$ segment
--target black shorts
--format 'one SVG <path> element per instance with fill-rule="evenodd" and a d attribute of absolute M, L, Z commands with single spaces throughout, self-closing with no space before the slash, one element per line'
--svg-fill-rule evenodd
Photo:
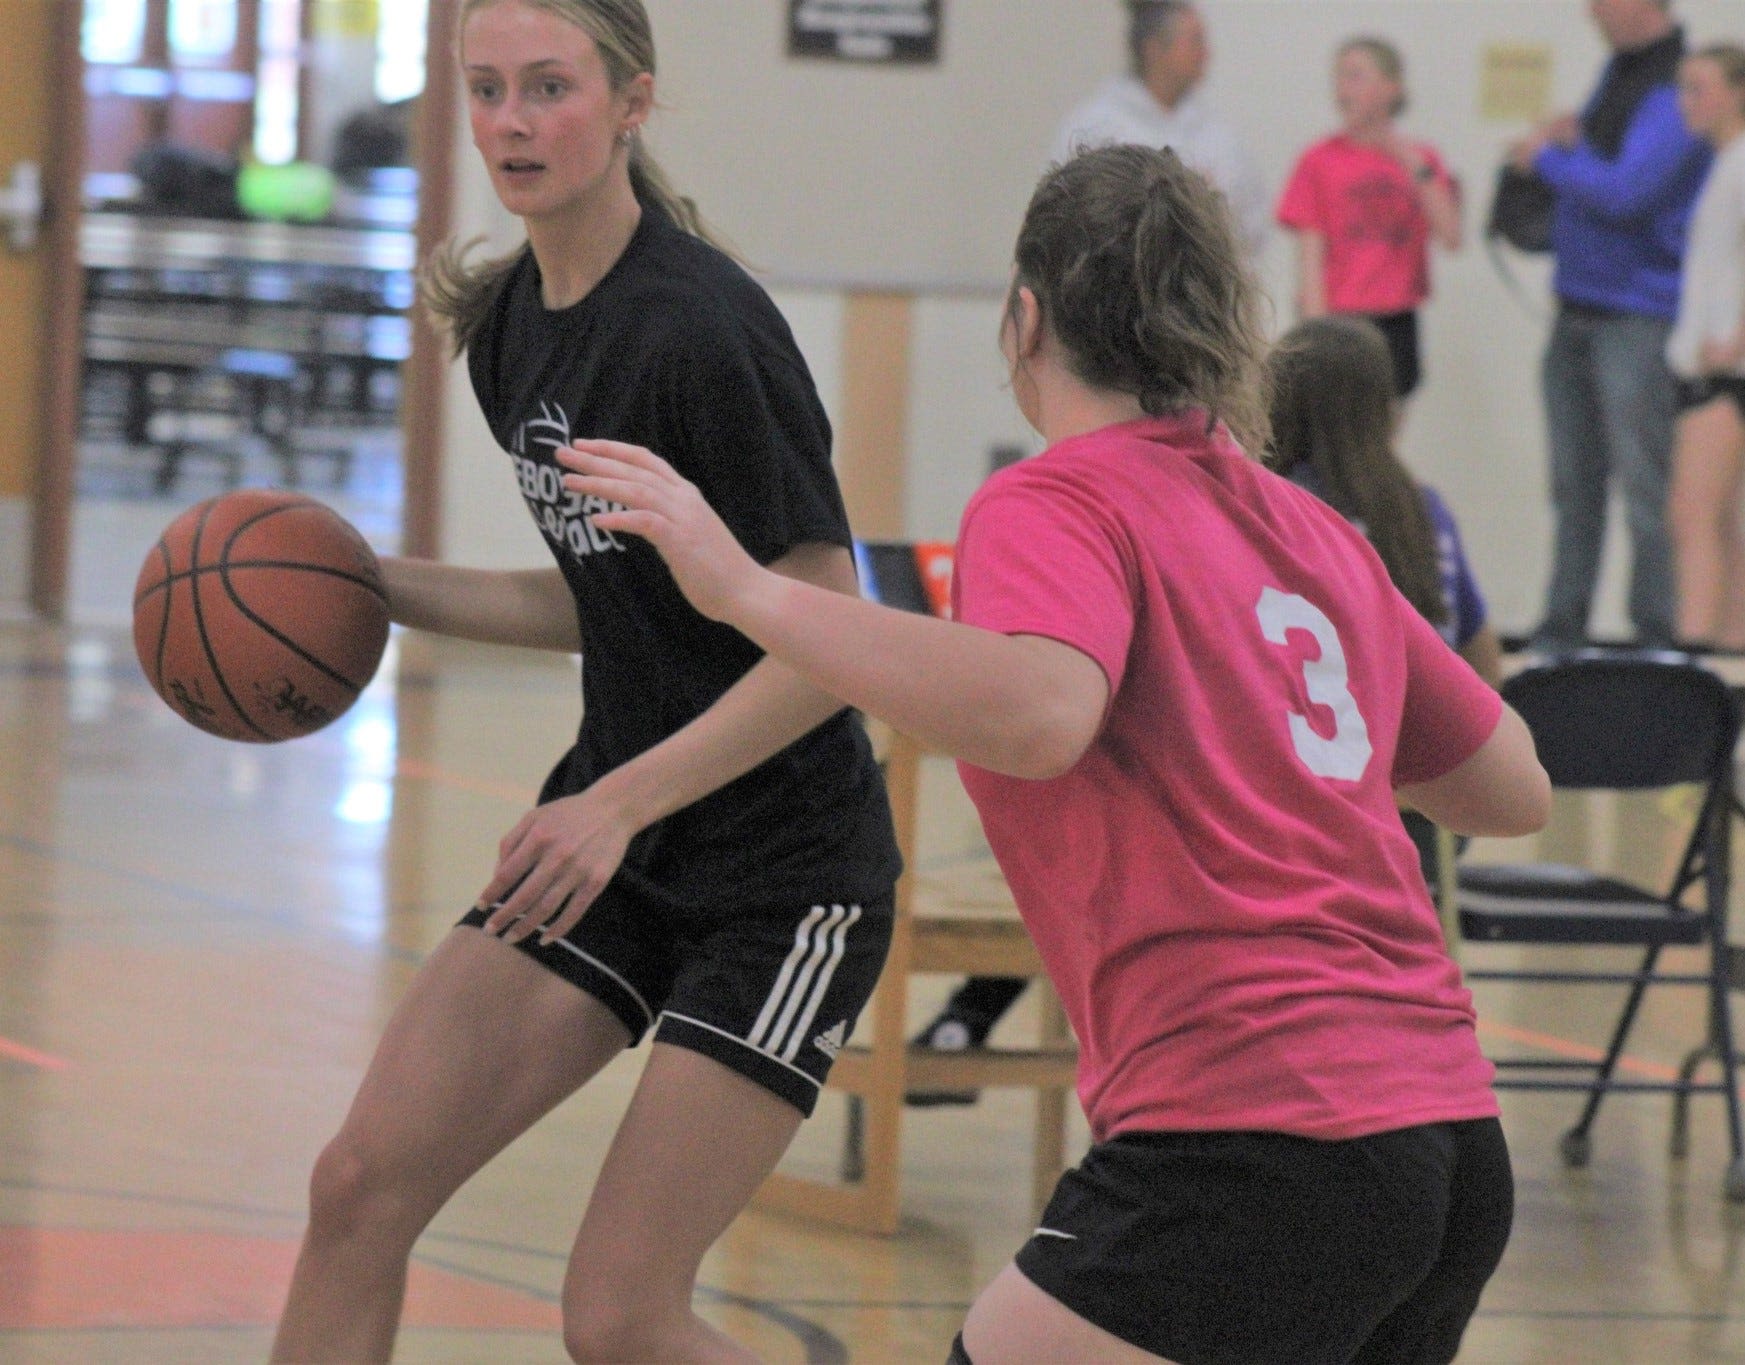
<path fill-rule="evenodd" d="M 518 948 L 606 1005 L 624 1023 L 634 1046 L 651 1027 L 656 1040 L 702 1053 L 756 1082 L 810 1116 L 823 1082 L 878 980 L 891 939 L 892 897 L 852 904 L 785 905 L 715 914 L 682 915 L 652 905 L 612 884 L 565 937 L 542 947 L 536 933 L 518 943 Z M 459 923 L 480 928 L 488 914 L 475 908 Z"/>
<path fill-rule="evenodd" d="M 1015 1265 L 1038 1287 L 1096 1326 L 1180 1365 L 1406 1365 L 1453 1360 L 1467 1322 L 1507 1243 L 1513 1215 L 1513 1178 L 1500 1123 L 1491 1119 L 1417 1127 L 1332 1143 L 1267 1132 L 1129 1133 L 1093 1147 L 1083 1163 L 1062 1178 L 1036 1232 L 1018 1253 Z"/>
<path fill-rule="evenodd" d="M 1721 398 L 1729 398 L 1738 410 L 1741 418 L 1745 418 L 1745 376 L 1727 375 L 1708 375 L 1691 379 L 1679 378 L 1676 390 L 1677 410 L 1682 413 Z"/>
<path fill-rule="evenodd" d="M 1418 315 L 1414 310 L 1391 314 L 1362 314 L 1380 331 L 1387 345 L 1393 365 L 1395 396 L 1402 398 L 1408 396 L 1419 386 L 1422 378 Z"/>

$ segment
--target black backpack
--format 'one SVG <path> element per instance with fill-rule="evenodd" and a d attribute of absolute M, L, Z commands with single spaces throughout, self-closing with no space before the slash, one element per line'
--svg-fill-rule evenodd
<path fill-rule="evenodd" d="M 1528 253 L 1543 253 L 1551 250 L 1551 227 L 1556 198 L 1555 189 L 1535 172 L 1520 170 L 1506 163 L 1499 171 L 1486 228 L 1487 238 L 1506 242 L 1517 250 Z"/>
<path fill-rule="evenodd" d="M 1500 169 L 1484 234 L 1487 253 L 1506 288 L 1528 312 L 1541 317 L 1542 306 L 1530 297 L 1499 244 L 1506 243 L 1521 253 L 1542 254 L 1551 251 L 1551 228 L 1556 196 L 1551 185 L 1534 171 L 1521 171 L 1506 162 Z"/>

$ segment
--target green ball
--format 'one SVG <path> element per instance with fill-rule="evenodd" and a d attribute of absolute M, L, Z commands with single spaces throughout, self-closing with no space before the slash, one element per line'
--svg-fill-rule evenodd
<path fill-rule="evenodd" d="M 335 187 L 334 175 L 322 166 L 307 162 L 293 162 L 280 165 L 249 163 L 240 168 L 237 186 L 238 204 L 249 217 L 263 220 L 313 222 L 327 219 L 332 207 Z"/>

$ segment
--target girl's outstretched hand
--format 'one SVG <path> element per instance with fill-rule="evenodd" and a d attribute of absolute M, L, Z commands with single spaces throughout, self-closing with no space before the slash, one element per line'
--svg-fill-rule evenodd
<path fill-rule="evenodd" d="M 700 613 L 716 620 L 726 620 L 737 597 L 749 589 L 763 570 L 744 550 L 695 486 L 678 475 L 663 459 L 644 448 L 615 441 L 579 439 L 556 451 L 557 461 L 570 471 L 561 481 L 568 491 L 607 502 L 608 510 L 591 513 L 589 518 L 603 530 L 632 533 L 648 540 L 663 557 L 681 590 Z"/>

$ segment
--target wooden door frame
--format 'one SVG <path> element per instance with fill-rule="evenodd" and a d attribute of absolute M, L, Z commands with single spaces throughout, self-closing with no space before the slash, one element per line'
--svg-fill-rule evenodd
<path fill-rule="evenodd" d="M 35 613 L 51 621 L 65 618 L 70 572 L 81 388 L 84 285 L 79 253 L 84 171 L 84 64 L 79 44 L 83 5 L 55 1 L 51 44 L 57 107 L 49 111 L 42 182 L 48 213 L 41 244 L 44 255 L 41 416 L 42 434 L 33 501 L 29 599 Z M 403 492 L 401 548 L 409 555 L 434 556 L 440 549 L 445 390 L 449 365 L 445 341 L 415 308 L 411 354 L 404 366 L 401 411 Z M 458 79 L 450 53 L 460 0 L 430 0 L 426 90 L 419 101 L 417 139 L 419 210 L 415 235 L 417 260 L 421 263 L 450 235 L 453 208 Z"/>
<path fill-rule="evenodd" d="M 403 370 L 401 421 L 403 459 L 402 553 L 413 557 L 436 558 L 441 552 L 446 390 L 450 364 L 447 336 L 433 327 L 423 307 L 414 307 L 412 321 L 412 350 Z M 427 36 L 425 88 L 418 101 L 414 142 L 419 180 L 419 209 L 416 227 L 416 259 L 421 265 L 447 242 L 453 230 L 459 79 L 458 60 L 452 50 L 461 0 L 430 0 Z"/>
<path fill-rule="evenodd" d="M 77 433 L 82 362 L 83 279 L 78 252 L 84 166 L 85 103 L 80 45 L 83 4 L 55 4 L 51 33 L 51 89 L 58 92 L 56 107 L 47 112 L 43 176 L 46 222 L 41 242 L 44 255 L 40 420 L 42 432 L 33 505 L 30 600 L 37 613 L 54 620 L 64 616 L 69 572 L 72 504 L 76 488 Z"/>

